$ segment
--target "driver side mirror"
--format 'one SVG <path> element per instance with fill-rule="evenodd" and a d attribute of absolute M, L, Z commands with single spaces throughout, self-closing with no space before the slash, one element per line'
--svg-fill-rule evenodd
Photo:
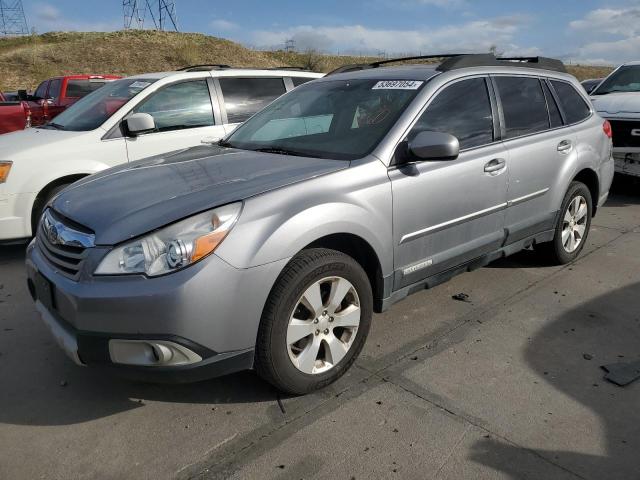
<path fill-rule="evenodd" d="M 148 133 L 156 130 L 156 125 L 153 116 L 147 113 L 135 113 L 125 119 L 123 123 L 127 134 L 133 137 L 146 133 Z"/>
<path fill-rule="evenodd" d="M 17 93 L 18 99 L 21 101 L 25 101 L 29 100 L 29 96 L 27 90 L 25 90 L 21 89 L 23 90 L 18 90 Z"/>
<path fill-rule="evenodd" d="M 447 133 L 431 131 L 424 131 L 417 134 L 413 139 L 408 142 L 407 148 L 409 153 L 414 157 L 420 160 L 426 161 L 430 160 L 437 161 L 454 160 L 458 158 L 460 149 L 458 139 L 454 136 Z"/>

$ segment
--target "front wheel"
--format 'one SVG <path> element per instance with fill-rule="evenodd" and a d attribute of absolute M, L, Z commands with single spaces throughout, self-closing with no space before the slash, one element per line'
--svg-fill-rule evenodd
<path fill-rule="evenodd" d="M 369 331 L 373 310 L 373 301 L 370 283 L 362 267 L 352 258 L 340 252 L 326 249 L 309 249 L 302 252 L 292 259 L 276 282 L 267 301 L 260 325 L 256 349 L 256 368 L 260 376 L 282 391 L 291 394 L 304 394 L 321 388 L 333 382 L 345 373 L 355 360 L 362 349 Z"/>
<path fill-rule="evenodd" d="M 590 191 L 586 185 L 580 182 L 572 182 L 563 201 L 553 241 L 540 245 L 540 249 L 553 263 L 562 265 L 574 261 L 580 254 L 586 242 L 590 228 L 592 216 L 592 197 Z"/>

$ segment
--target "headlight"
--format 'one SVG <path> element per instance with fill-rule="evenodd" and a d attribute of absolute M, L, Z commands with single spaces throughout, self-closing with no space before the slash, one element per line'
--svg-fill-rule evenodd
<path fill-rule="evenodd" d="M 115 248 L 104 258 L 94 273 L 100 275 L 112 275 L 141 273 L 151 276 L 158 276 L 178 270 L 194 263 L 212 253 L 221 243 L 233 227 L 241 211 L 242 203 L 235 203 L 202 213 L 176 223 L 136 240 Z"/>
<path fill-rule="evenodd" d="M 10 161 L 0 161 L 0 184 L 5 183 L 6 181 L 12 166 L 12 162 Z"/>

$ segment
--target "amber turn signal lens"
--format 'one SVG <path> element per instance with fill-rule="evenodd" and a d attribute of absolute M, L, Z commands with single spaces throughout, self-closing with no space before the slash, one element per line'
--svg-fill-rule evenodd
<path fill-rule="evenodd" d="M 12 162 L 0 162 L 0 183 L 2 183 L 6 182 L 8 176 L 11 168 L 12 166 Z"/>
<path fill-rule="evenodd" d="M 223 230 L 221 231 L 215 231 L 198 238 L 194 241 L 194 247 L 191 259 L 192 263 L 204 257 L 213 252 L 226 236 L 230 230 Z"/>

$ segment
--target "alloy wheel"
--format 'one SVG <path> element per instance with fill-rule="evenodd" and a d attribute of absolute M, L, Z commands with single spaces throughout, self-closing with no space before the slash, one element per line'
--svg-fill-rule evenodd
<path fill-rule="evenodd" d="M 587 218 L 588 210 L 587 201 L 583 196 L 579 195 L 571 200 L 564 215 L 562 231 L 562 243 L 563 247 L 567 253 L 572 253 L 576 251 L 582 243 L 586 232 Z"/>
<path fill-rule="evenodd" d="M 348 280 L 337 276 L 320 279 L 307 288 L 296 303 L 288 323 L 286 343 L 290 360 L 297 369 L 307 374 L 319 374 L 332 369 L 348 353 L 354 342 L 361 318 L 360 302 L 355 288 Z"/>

